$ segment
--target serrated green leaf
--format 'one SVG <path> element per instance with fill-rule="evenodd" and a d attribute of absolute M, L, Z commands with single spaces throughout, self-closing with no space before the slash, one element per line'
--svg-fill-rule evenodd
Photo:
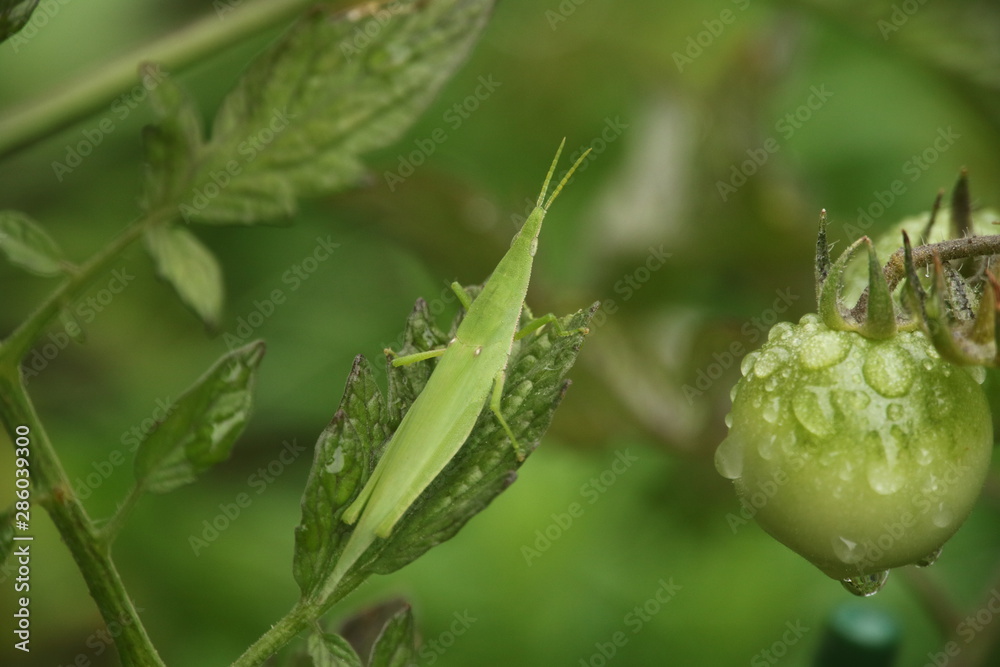
<path fill-rule="evenodd" d="M 368 3 L 343 12 L 322 4 L 305 14 L 276 44 L 255 61 L 224 101 L 214 121 L 212 134 L 191 177 L 187 194 L 176 201 L 184 220 L 218 224 L 252 224 L 293 214 L 298 197 L 328 193 L 358 182 L 364 172 L 359 155 L 392 143 L 412 124 L 477 41 L 492 9 L 493 0 L 396 0 Z"/>
<path fill-rule="evenodd" d="M 213 254 L 193 234 L 182 228 L 159 225 L 147 229 L 144 236 L 146 247 L 155 262 L 158 275 L 173 286 L 181 300 L 189 307 L 211 328 L 215 328 L 220 320 L 223 301 L 223 281 L 220 267 Z"/>
<path fill-rule="evenodd" d="M 345 638 L 335 634 L 319 632 L 315 632 L 310 635 L 307 644 L 307 650 L 312 660 L 313 667 L 362 667 L 362 663 L 360 658 Z"/>
<path fill-rule="evenodd" d="M 150 102 L 158 123 L 143 128 L 143 145 L 146 168 L 142 206 L 147 213 L 163 206 L 168 205 L 185 195 L 192 175 L 201 156 L 203 141 L 202 123 L 198 110 L 186 92 L 156 64 L 146 63 L 139 69 L 149 90 Z"/>
<path fill-rule="evenodd" d="M 350 500 L 361 490 L 373 467 L 374 452 L 386 439 L 384 399 L 376 384 L 369 363 L 360 354 L 355 360 L 348 378 L 341 403 L 331 422 L 320 436 L 315 447 L 313 463 L 301 501 L 302 519 L 295 531 L 294 576 L 305 598 L 310 596 L 323 582 L 335 564 L 350 532 L 350 528 L 339 519 Z"/>
<path fill-rule="evenodd" d="M 410 608 L 408 606 L 393 616 L 383 629 L 374 646 L 367 667 L 408 667 L 417 664 L 417 654 L 415 642 L 414 623 Z"/>
<path fill-rule="evenodd" d="M 353 528 L 340 521 L 341 514 L 363 487 L 374 468 L 388 438 L 425 385 L 437 361 L 429 361 L 394 368 L 387 360 L 388 400 L 383 400 L 367 362 L 359 356 L 348 380 L 344 397 L 333 421 L 320 438 L 302 503 L 302 520 L 296 532 L 295 575 L 305 599 L 310 598 L 329 576 Z M 514 481 L 519 464 L 507 436 L 486 404 L 471 434 L 458 453 L 404 515 L 389 538 L 377 541 L 346 575 L 327 604 L 337 601 L 372 573 L 386 574 L 404 566 L 432 547 L 448 539 Z M 567 387 L 566 375 L 578 355 L 584 334 L 558 336 L 550 326 L 516 344 L 510 360 L 503 399 L 503 412 L 517 439 L 531 452 L 544 434 Z M 411 354 L 439 347 L 452 337 L 436 328 L 424 301 L 419 299 L 407 322 L 400 354 Z M 559 320 L 567 331 L 587 326 L 597 306 Z"/>
<path fill-rule="evenodd" d="M 233 445 L 248 421 L 252 406 L 256 372 L 265 350 L 264 341 L 254 341 L 223 356 L 168 409 L 166 418 L 144 439 L 137 451 L 134 466 L 136 484 L 141 488 L 157 493 L 164 493 L 195 480 L 195 476 L 211 466 L 228 458 Z"/>
<path fill-rule="evenodd" d="M 64 273 L 61 262 L 63 254 L 53 239 L 31 218 L 19 211 L 0 211 L 0 250 L 11 263 L 36 275 L 49 277 Z"/>
<path fill-rule="evenodd" d="M 0 0 L 0 42 L 4 41 L 22 29 L 28 22 L 39 1 L 40 0 Z"/>

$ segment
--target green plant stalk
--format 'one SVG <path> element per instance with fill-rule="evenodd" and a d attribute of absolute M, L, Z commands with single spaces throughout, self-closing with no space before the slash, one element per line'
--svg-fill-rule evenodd
<path fill-rule="evenodd" d="M 155 213 L 131 224 L 107 246 L 79 267 L 71 271 L 71 275 L 0 345 L 0 373 L 7 373 L 12 369 L 16 371 L 20 362 L 25 356 L 42 332 L 58 315 L 60 311 L 83 293 L 94 279 L 105 271 L 131 243 L 138 239 L 146 228 L 169 215 Z"/>
<path fill-rule="evenodd" d="M 147 227 L 171 215 L 166 212 L 152 214 L 130 225 L 107 246 L 79 267 L 0 345 L 0 419 L 14 442 L 17 426 L 27 426 L 32 434 L 30 474 L 33 488 L 70 551 L 106 623 L 118 623 L 124 630 L 116 641 L 123 665 L 130 667 L 158 666 L 163 664 L 144 629 L 111 558 L 109 542 L 102 539 L 85 509 L 73 493 L 71 484 L 32 404 L 21 379 L 19 364 L 38 337 L 66 305 L 82 294 L 94 279 L 103 273 Z"/>
<path fill-rule="evenodd" d="M 83 77 L 76 83 L 60 85 L 57 89 L 35 100 L 4 113 L 0 120 L 0 158 L 10 154 L 60 130 L 106 106 L 116 96 L 139 82 L 139 65 L 144 62 L 160 63 L 169 70 L 179 70 L 255 34 L 274 27 L 291 18 L 316 0 L 259 0 L 248 4 L 223 17 L 212 13 L 178 31 L 111 62 L 94 72 Z"/>
<path fill-rule="evenodd" d="M 255 667 L 262 664 L 301 632 L 309 627 L 324 611 L 323 606 L 301 599 L 290 611 L 259 638 L 236 660 L 232 663 L 231 667 Z"/>
<path fill-rule="evenodd" d="M 27 394 L 16 365 L 3 367 L 0 373 L 0 420 L 14 439 L 16 426 L 27 426 L 30 430 L 29 461 L 32 486 L 69 549 L 105 622 L 109 625 L 116 622 L 122 631 L 115 641 L 122 664 L 126 667 L 162 667 L 163 663 L 151 641 L 112 561 L 109 548 L 97 539 L 92 521 L 82 505 L 74 495 L 69 481 Z"/>

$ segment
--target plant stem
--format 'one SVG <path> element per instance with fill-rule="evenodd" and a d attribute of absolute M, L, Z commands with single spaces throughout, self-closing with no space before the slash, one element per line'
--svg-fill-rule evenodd
<path fill-rule="evenodd" d="M 152 213 L 150 216 L 131 224 L 107 246 L 93 256 L 59 286 L 0 346 L 0 373 L 4 370 L 16 369 L 43 330 L 59 314 L 60 310 L 82 294 L 93 280 L 110 266 L 128 246 L 138 238 L 146 228 L 157 221 L 162 216 Z"/>
<path fill-rule="evenodd" d="M 984 236 L 974 236 L 948 240 L 932 244 L 917 246 L 912 249 L 913 265 L 918 268 L 931 264 L 936 253 L 943 261 L 962 259 L 1000 254 L 1000 234 Z M 891 255 L 884 268 L 884 273 L 891 292 L 896 286 L 905 277 L 904 252 L 901 247 Z"/>
<path fill-rule="evenodd" d="M 116 95 L 139 83 L 139 65 L 144 62 L 155 62 L 172 71 L 181 69 L 248 37 L 280 24 L 294 16 L 315 0 L 257 0 L 237 9 L 208 14 L 190 25 L 115 60 L 72 84 L 63 84 L 48 94 L 4 113 L 0 120 L 0 158 L 27 146 L 107 106 Z"/>
<path fill-rule="evenodd" d="M 42 498 L 41 502 L 67 545 L 104 620 L 110 626 L 113 622 L 121 628 L 121 633 L 115 641 L 123 667 L 162 667 L 163 663 L 146 632 L 111 558 L 109 548 L 97 539 L 92 521 L 72 491 L 71 485 L 25 390 L 17 366 L 0 367 L 0 418 L 14 442 L 18 426 L 28 427 L 30 472 L 33 491 Z"/>
<path fill-rule="evenodd" d="M 231 667 L 254 667 L 260 665 L 289 642 L 297 635 L 315 621 L 321 613 L 320 609 L 311 603 L 300 600 L 289 612 L 251 645 L 237 660 L 232 663 Z"/>

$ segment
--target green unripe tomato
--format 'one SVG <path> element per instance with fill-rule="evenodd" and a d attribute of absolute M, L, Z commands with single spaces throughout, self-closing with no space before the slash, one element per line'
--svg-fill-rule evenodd
<path fill-rule="evenodd" d="M 725 477 L 733 479 L 743 505 L 766 531 L 835 579 L 856 581 L 907 564 L 928 564 L 968 516 L 983 485 L 990 460 L 993 442 L 991 414 L 982 388 L 983 368 L 960 368 L 941 359 L 921 331 L 903 332 L 884 340 L 868 339 L 857 333 L 830 330 L 814 315 L 805 315 L 798 324 L 775 324 L 764 347 L 743 359 L 743 377 L 734 389 L 729 434 L 716 452 L 716 467 Z"/>

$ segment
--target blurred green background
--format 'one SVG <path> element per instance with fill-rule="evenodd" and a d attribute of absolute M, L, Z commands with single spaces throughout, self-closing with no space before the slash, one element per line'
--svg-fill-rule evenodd
<path fill-rule="evenodd" d="M 254 417 L 231 460 L 171 496 L 145 497 L 114 548 L 119 568 L 167 665 L 227 665 L 294 603 L 297 590 L 291 575 L 292 537 L 313 443 L 336 409 L 354 354 L 376 358 L 396 340 L 415 298 L 435 299 L 450 281 L 480 283 L 502 255 L 562 136 L 571 154 L 591 145 L 595 153 L 552 210 L 540 243 L 529 301 L 536 312 L 571 312 L 599 299 L 605 304 L 551 430 L 515 485 L 455 538 L 394 575 L 374 578 L 336 608 L 341 616 L 399 594 L 411 601 L 430 665 L 603 665 L 600 647 L 622 630 L 627 638 L 607 665 L 772 665 L 765 655 L 796 622 L 808 629 L 780 658 L 781 665 L 809 665 L 829 614 L 852 596 L 752 524 L 732 530 L 726 516 L 740 509 L 731 485 L 711 463 L 740 363 L 727 350 L 755 348 L 776 298 L 786 297 L 790 321 L 814 309 L 812 256 L 819 208 L 829 210 L 834 241 L 853 239 L 861 210 L 873 213 L 868 233 L 928 209 L 939 188 L 949 190 L 962 166 L 968 167 L 976 206 L 1000 207 L 1000 8 L 986 0 L 945 3 L 814 1 L 503 0 L 473 55 L 401 142 L 367 157 L 371 178 L 359 189 L 305 203 L 291 227 L 196 228 L 224 266 L 228 302 L 221 332 L 207 332 L 154 274 L 140 247 L 130 249 L 120 267 L 136 278 L 86 325 L 87 341 L 67 345 L 28 386 L 91 515 L 108 516 L 129 486 L 131 465 L 108 464 L 127 434 L 180 392 L 227 349 L 224 340 L 278 288 L 288 297 L 252 334 L 268 340 Z M 140 129 L 152 116 L 144 103 L 122 117 L 109 104 L 102 112 L 0 162 L 0 207 L 26 211 L 41 221 L 74 259 L 87 258 L 136 215 L 141 174 Z M 52 14 L 27 42 L 0 45 L 0 111 L 84 76 L 105 62 L 214 10 L 206 2 L 51 1 L 38 10 Z M 862 604 L 894 614 L 903 632 L 900 665 L 921 665 L 947 641 L 933 612 L 956 604 L 960 621 L 1000 587 L 1000 481 L 994 475 L 972 517 L 929 570 L 894 572 L 885 591 Z M 33 650 L 26 660 L 3 639 L 0 664 L 118 664 L 98 635 L 102 622 L 57 532 L 38 512 L 32 582 Z M 283 26 L 176 74 L 209 118 L 244 66 Z M 55 285 L 1 265 L 0 335 L 8 334 Z M 115 127 L 77 169 L 57 180 L 51 164 L 107 117 Z M 212 544 L 195 553 L 188 541 L 242 492 L 253 501 Z M 448 137 L 399 187 L 390 188 L 384 176 L 439 127 Z M 249 478 L 275 461 L 287 441 L 307 449 L 261 490 Z M 320 237 L 340 246 L 295 288 L 287 273 L 313 253 Z M 637 629 L 632 610 L 655 596 L 664 581 L 681 588 Z M 454 107 L 473 95 L 483 78 L 500 84 L 456 124 Z M 762 162 L 735 192 L 719 190 L 754 155 Z M 873 206 L 898 178 L 906 188 L 879 216 Z M 564 530 L 552 527 L 575 501 L 585 512 Z M 535 559 L 523 555 L 547 531 L 556 536 Z M 0 446 L 0 478 L 11 474 L 12 450 Z M 637 460 L 621 474 L 607 472 L 626 451 Z M 5 619 L 13 605 L 9 578 L 0 594 Z M 992 644 L 999 623 L 976 636 L 978 645 Z M 986 384 L 996 405 L 1000 390 L 992 372 Z M 650 256 L 671 253 L 654 271 Z"/>

